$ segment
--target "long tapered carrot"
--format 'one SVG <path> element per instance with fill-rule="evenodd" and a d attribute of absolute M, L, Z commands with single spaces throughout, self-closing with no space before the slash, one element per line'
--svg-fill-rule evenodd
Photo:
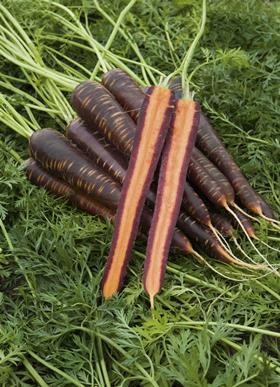
<path fill-rule="evenodd" d="M 72 95 L 71 101 L 74 108 L 83 120 L 91 130 L 98 130 L 123 153 L 129 155 L 132 149 L 136 127 L 134 122 L 105 87 L 94 81 L 88 80 L 77 86 Z"/>
<path fill-rule="evenodd" d="M 227 200 L 227 203 L 233 203 L 235 199 L 235 195 L 233 187 L 223 173 L 197 148 L 195 146 L 192 153 L 192 159 L 196 162 L 200 164 L 206 169 L 210 176 L 214 179 L 217 184 L 221 188 L 225 195 Z"/>
<path fill-rule="evenodd" d="M 71 121 L 66 130 L 66 134 L 69 139 L 76 145 L 91 159 L 99 166 L 122 185 L 125 175 L 128 161 L 118 152 L 102 137 L 93 131 L 91 131 L 88 129 L 80 118 L 78 118 L 72 121 Z"/>
<path fill-rule="evenodd" d="M 121 286 L 125 274 L 126 268 L 138 227 L 141 213 L 144 205 L 145 198 L 152 180 L 155 169 L 169 128 L 173 110 L 173 100 L 171 90 L 157 86 L 153 88 L 150 88 L 146 94 L 139 118 L 137 131 L 129 164 L 123 187 L 120 201 L 117 212 L 114 232 L 111 247 L 105 269 L 102 285 L 103 296 L 107 299 L 114 295 Z"/>
<path fill-rule="evenodd" d="M 210 169 L 207 165 L 207 171 L 198 160 L 198 155 L 195 151 L 199 152 L 195 147 L 192 155 L 189 167 L 189 173 L 193 178 L 192 182 L 195 187 L 200 189 L 214 204 L 221 205 L 226 203 L 225 198 L 231 199 L 234 196 L 233 191 L 230 186 L 225 183 L 222 173 L 218 171 L 212 163 Z M 140 106 L 144 98 L 145 93 L 128 74 L 119 69 L 113 69 L 105 74 L 102 79 L 102 82 L 107 89 L 112 93 L 117 100 L 133 119 L 137 121 Z M 182 205 L 184 210 L 202 224 L 210 225 L 211 223 L 210 215 L 197 194 L 190 186 L 187 181 L 184 190 Z M 209 172 L 213 170 L 213 167 L 219 179 L 219 187 L 212 177 Z M 177 83 L 175 88 L 178 97 Z M 225 184 L 225 189 L 223 189 L 223 184 Z M 182 86 L 180 82 L 180 91 Z M 204 172 L 202 174 L 202 168 Z"/>
<path fill-rule="evenodd" d="M 185 182 L 184 190 L 182 202 L 182 210 L 184 211 L 195 219 L 202 224 L 206 225 L 207 226 L 211 226 L 211 220 L 209 212 L 204 202 L 190 184 L 189 182 Z"/>
<path fill-rule="evenodd" d="M 118 204 L 120 196 L 120 185 L 116 182 L 100 168 L 95 165 L 64 136 L 55 130 L 46 128 L 33 133 L 29 140 L 29 150 L 32 157 L 36 160 L 46 169 L 54 173 L 78 189 L 82 189 L 89 195 L 93 195 L 100 199 L 101 202 L 112 208 L 116 208 Z"/>
<path fill-rule="evenodd" d="M 100 166 L 106 170 L 110 175 L 120 182 L 122 182 L 125 176 L 124 165 L 124 157 L 119 161 L 115 151 L 113 155 L 108 141 L 103 138 L 94 131 L 94 126 L 83 122 L 79 119 L 73 121 L 69 126 L 67 132 L 70 139 Z M 105 74 L 103 78 L 104 84 L 117 98 L 118 102 L 122 103 L 124 108 L 135 106 L 138 108 L 133 110 L 138 113 L 134 118 L 138 117 L 141 105 L 145 95 L 133 80 L 133 79 L 121 70 L 115 69 Z M 182 205 L 183 210 L 192 216 L 202 224 L 210 225 L 211 221 L 210 216 L 207 209 L 198 195 L 187 182 L 184 187 L 184 191 Z M 87 117 L 94 122 L 99 133 L 102 132 L 102 128 L 98 127 L 101 121 L 97 116 L 102 109 L 106 112 L 106 106 L 102 107 L 103 101 L 101 99 L 99 108 L 89 113 L 88 101 L 88 97 L 96 95 L 94 90 L 88 94 L 79 93 L 78 88 L 78 96 L 73 95 L 74 100 L 79 100 L 79 109 L 77 109 L 83 117 Z M 122 136 L 118 136 L 119 149 L 127 148 L 127 138 Z M 214 199 L 219 200 L 220 191 L 217 189 L 215 183 L 215 193 L 210 192 L 209 195 Z M 128 125 L 127 129 L 132 131 L 133 140 L 136 131 L 134 126 Z M 150 189 L 147 200 L 154 201 L 155 197 Z M 117 119 L 114 115 L 111 120 L 110 125 L 115 127 L 114 121 Z M 204 192 L 207 192 L 207 181 L 204 185 Z M 91 127 L 92 130 L 88 130 L 86 126 Z M 105 148 L 103 151 L 100 141 Z M 189 168 L 192 170 L 192 162 Z M 195 177 L 199 178 L 197 172 Z M 128 113 L 132 113 L 129 109 Z"/>
<path fill-rule="evenodd" d="M 34 159 L 31 158 L 26 161 L 24 166 L 26 175 L 29 181 L 34 185 L 45 188 L 48 191 L 55 195 L 66 199 L 77 207 L 91 215 L 97 215 L 105 219 L 107 219 L 113 222 L 115 218 L 115 213 L 116 211 L 102 204 L 92 196 L 86 195 L 83 191 L 78 191 L 62 180 L 53 175 L 47 171 Z M 172 243 L 172 247 L 177 249 L 187 254 L 195 254 L 191 244 L 187 237 L 177 228 L 175 228 Z M 152 216 L 151 211 L 146 208 L 143 211 L 141 218 L 141 232 L 148 233 L 151 224 Z"/>
<path fill-rule="evenodd" d="M 188 165 L 195 140 L 199 119 L 199 105 L 195 102 L 191 100 L 181 99 L 176 102 L 175 108 L 174 117 L 162 156 L 157 195 L 154 213 L 150 231 L 148 241 L 144 272 L 144 287 L 150 298 L 151 305 L 152 309 L 154 305 L 154 297 L 159 291 L 163 282 L 169 249 L 173 232 L 179 212 L 181 204 Z"/>
<path fill-rule="evenodd" d="M 249 210 L 261 216 L 263 215 L 269 218 L 274 218 L 273 213 L 270 207 L 265 201 L 251 186 L 219 138 L 216 132 L 207 119 L 203 114 L 201 114 L 199 127 L 197 137 L 197 146 L 220 170 L 228 179 L 233 187 L 243 206 Z M 181 98 L 182 90 L 180 77 L 173 79 L 170 85 L 175 94 L 176 98 Z"/>
<path fill-rule="evenodd" d="M 192 186 L 201 192 L 215 205 L 225 207 L 227 204 L 227 197 L 224 191 L 211 176 L 208 172 L 208 170 L 198 163 L 192 158 L 190 161 L 188 172 L 188 179 Z"/>
<path fill-rule="evenodd" d="M 95 200 L 95 198 L 89 196 L 84 193 L 78 191 L 73 188 L 68 184 L 61 179 L 53 175 L 47 171 L 34 159 L 30 158 L 25 163 L 25 172 L 27 177 L 29 181 L 38 186 L 42 187 L 58 196 L 64 197 L 81 209 L 93 215 L 97 215 L 107 219 L 112 220 L 114 216 L 115 211 Z"/>
<path fill-rule="evenodd" d="M 143 102 L 144 97 L 144 93 L 134 80 L 126 73 L 120 69 L 113 69 L 104 74 L 102 78 L 102 84 L 115 96 L 118 101 L 122 106 L 127 113 L 137 122 L 140 112 L 141 106 Z"/>

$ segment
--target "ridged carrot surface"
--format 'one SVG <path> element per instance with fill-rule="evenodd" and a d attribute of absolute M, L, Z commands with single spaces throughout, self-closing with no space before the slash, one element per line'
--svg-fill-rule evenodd
<path fill-rule="evenodd" d="M 160 290 L 164 277 L 167 259 L 174 228 L 177 220 L 181 204 L 186 176 L 188 166 L 195 140 L 199 119 L 199 105 L 194 101 L 181 99 L 176 102 L 174 113 L 174 118 L 167 138 L 162 157 L 155 208 L 151 228 L 149 234 L 145 264 L 144 273 L 144 286 L 150 298 L 152 308 L 154 304 L 154 297 Z"/>
<path fill-rule="evenodd" d="M 66 132 L 67 137 L 92 160 L 107 173 L 122 185 L 125 175 L 128 161 L 118 152 L 99 134 L 88 129 L 80 118 L 79 118 L 72 121 L 68 126 Z"/>
<path fill-rule="evenodd" d="M 262 197 L 254 190 L 235 162 L 218 136 L 216 132 L 207 119 L 203 114 L 201 114 L 199 127 L 197 135 L 197 140 L 196 145 L 219 169 L 227 178 L 231 184 L 242 205 L 249 210 L 259 215 L 264 215 L 270 218 L 274 217 L 272 210 Z M 174 93 L 176 98 L 181 98 L 182 92 L 180 77 L 176 77 L 171 83 L 170 86 Z"/>
<path fill-rule="evenodd" d="M 114 211 L 99 202 L 93 198 L 85 194 L 74 189 L 68 184 L 62 180 L 51 174 L 47 171 L 37 162 L 31 158 L 25 163 L 25 170 L 27 177 L 29 181 L 36 185 L 44 188 L 51 192 L 57 196 L 66 198 L 67 199 L 81 209 L 93 215 L 97 215 L 107 219 L 112 220 L 114 216 Z"/>
<path fill-rule="evenodd" d="M 29 140 L 29 149 L 32 157 L 42 165 L 46 169 L 78 189 L 83 190 L 86 194 L 94 196 L 104 204 L 111 208 L 116 208 L 118 204 L 120 196 L 120 185 L 117 183 L 98 166 L 92 162 L 64 136 L 55 130 L 46 128 L 33 133 Z"/>
<path fill-rule="evenodd" d="M 102 83 L 115 97 L 127 113 L 137 122 L 139 116 L 142 103 L 144 98 L 144 94 L 135 81 L 126 73 L 120 69 L 114 69 L 104 74 L 102 78 Z"/>
<path fill-rule="evenodd" d="M 149 89 L 145 97 L 140 114 L 134 145 L 123 187 L 120 201 L 117 212 L 114 232 L 111 247 L 104 274 L 102 286 L 103 296 L 107 299 L 116 293 L 120 287 L 125 274 L 126 267 L 137 231 L 146 196 L 153 177 L 154 172 L 164 144 L 165 138 L 169 128 L 173 109 L 172 105 L 173 101 L 171 90 L 161 87 L 155 87 Z"/>
<path fill-rule="evenodd" d="M 115 211 L 103 205 L 94 198 L 87 195 L 83 191 L 78 191 L 62 180 L 54 176 L 47 171 L 37 162 L 31 158 L 25 162 L 25 170 L 28 180 L 35 185 L 44 188 L 56 196 L 65 198 L 77 207 L 91 215 L 97 215 L 105 219 L 112 221 L 115 219 Z M 194 252 L 192 246 L 188 239 L 181 231 L 176 228 L 174 231 L 172 243 L 172 247 L 178 249 L 186 254 Z M 147 234 L 151 224 L 152 214 L 150 210 L 144 208 L 141 218 L 141 231 Z"/>
<path fill-rule="evenodd" d="M 71 101 L 74 108 L 79 115 L 87 125 L 89 129 L 94 131 L 98 129 L 102 135 L 118 148 L 122 152 L 129 155 L 132 149 L 135 132 L 135 123 L 120 105 L 109 91 L 102 85 L 94 81 L 88 80 L 77 86 L 72 95 Z"/>

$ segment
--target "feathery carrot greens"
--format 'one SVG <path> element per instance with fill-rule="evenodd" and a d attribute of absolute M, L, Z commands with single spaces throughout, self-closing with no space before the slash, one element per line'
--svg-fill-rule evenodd
<path fill-rule="evenodd" d="M 0 147 L 1 186 L 0 191 L 0 231 L 1 289 L 1 347 L 5 349 L 1 361 L 1 384 L 16 385 L 21 382 L 43 386 L 42 380 L 49 385 L 118 385 L 132 383 L 141 385 L 206 384 L 221 383 L 267 385 L 279 384 L 279 351 L 276 346 L 278 325 L 279 281 L 270 275 L 258 279 L 244 280 L 244 271 L 228 266 L 214 264 L 226 276 L 240 275 L 241 284 L 211 273 L 208 269 L 197 265 L 190 259 L 179 255 L 171 256 L 162 294 L 158 297 L 157 308 L 150 319 L 139 276 L 144 263 L 139 259 L 132 262 L 127 288 L 118 297 L 106 304 L 106 311 L 99 301 L 99 282 L 104 260 L 109 248 L 111 234 L 107 224 L 98 219 L 83 215 L 41 190 L 34 189 L 19 170 L 19 163 L 14 151 L 23 159 L 27 158 L 26 141 L 11 132 L 1 120 L 8 116 L 1 114 Z M 192 79 L 194 89 L 201 100 L 205 111 L 232 155 L 255 189 L 260 192 L 279 215 L 279 145 L 277 141 L 279 130 L 279 106 L 277 102 L 279 78 L 278 22 L 279 12 L 278 2 L 250 1 L 250 8 L 244 0 L 208 2 L 207 32 L 202 43 L 204 50 L 196 50 L 194 65 L 208 62 L 197 71 Z M 139 0 L 121 26 L 138 44 L 148 64 L 165 73 L 171 72 L 192 40 L 199 21 L 199 1 L 174 2 L 171 9 L 168 0 L 144 2 Z M 75 74 L 77 83 L 89 77 L 96 62 L 95 54 L 88 41 L 78 37 L 78 33 L 49 14 L 50 10 L 74 24 L 70 16 L 50 3 L 30 0 L 3 0 L 0 5 L 5 5 L 25 30 L 50 70 L 54 68 L 63 75 Z M 65 110 L 61 103 L 72 90 L 72 86 L 57 84 L 61 94 L 36 71 L 41 65 L 28 72 L 2 57 L 2 50 L 7 48 L 11 40 L 4 41 L 1 34 L 1 73 L 17 79 L 0 76 L 4 83 L 10 82 L 20 90 L 9 90 L 1 86 L 1 91 L 18 112 L 28 119 L 34 115 L 39 127 L 65 127 Z M 84 26 L 88 25 L 97 40 L 104 42 L 111 33 L 111 26 L 90 2 L 76 2 L 68 8 Z M 138 59 L 119 33 L 112 44 L 112 52 L 133 61 Z M 279 236 L 269 230 L 266 221 L 255 225 L 259 238 L 279 247 Z M 125 3 L 104 0 L 99 4 L 115 22 Z M 143 69 L 133 62 L 128 64 L 140 78 Z M 269 252 L 264 248 L 273 263 L 279 261 L 277 252 Z M 38 102 L 28 100 L 19 92 L 24 91 Z M 246 243 L 247 254 L 254 254 L 253 249 Z M 143 252 L 143 244 L 139 241 L 136 249 Z M 55 49 L 56 54 L 52 57 L 47 48 Z M 3 235 L 4 226 L 11 243 Z M 14 59 L 19 51 L 11 50 Z M 24 106 L 30 106 L 30 110 L 28 114 Z M 12 26 L 13 35 L 18 31 Z"/>

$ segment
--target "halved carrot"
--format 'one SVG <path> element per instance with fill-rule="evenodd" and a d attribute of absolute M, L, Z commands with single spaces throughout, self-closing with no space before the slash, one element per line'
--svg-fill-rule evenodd
<path fill-rule="evenodd" d="M 181 99 L 176 101 L 174 117 L 164 149 L 162 157 L 159 179 L 156 201 L 151 227 L 149 234 L 144 272 L 144 287 L 150 298 L 151 306 L 153 309 L 155 296 L 159 291 L 163 281 L 172 235 L 180 209 L 183 193 L 187 170 L 198 127 L 199 119 L 199 105 L 192 100 Z"/>
<path fill-rule="evenodd" d="M 273 218 L 274 216 L 272 210 L 262 197 L 252 188 L 248 181 L 239 168 L 219 138 L 216 132 L 207 119 L 203 114 L 201 114 L 199 128 L 197 135 L 197 140 L 196 145 L 220 170 L 228 179 L 233 187 L 243 206 L 249 210 L 261 216 L 264 216 L 268 218 Z M 181 82 L 180 77 L 173 79 L 170 85 L 175 94 L 175 98 L 180 98 L 182 93 Z"/>
<path fill-rule="evenodd" d="M 133 149 L 123 187 L 120 201 L 117 212 L 114 232 L 111 247 L 104 274 L 102 286 L 103 296 L 107 299 L 114 295 L 121 286 L 125 274 L 126 268 L 138 227 L 141 214 L 149 187 L 161 152 L 170 123 L 173 110 L 173 100 L 171 90 L 158 86 L 150 88 L 146 94 L 138 122 L 138 126 L 134 143 Z"/>
<path fill-rule="evenodd" d="M 47 171 L 34 159 L 30 158 L 25 163 L 25 170 L 28 180 L 33 184 L 44 188 L 48 191 L 57 196 L 65 198 L 77 207 L 86 212 L 92 215 L 97 215 L 105 219 L 107 219 L 113 222 L 115 218 L 115 211 L 105 206 L 95 199 L 94 197 L 86 195 L 84 192 L 78 191 L 62 180 L 54 176 Z M 172 243 L 172 247 L 177 249 L 187 254 L 191 253 L 195 254 L 195 253 L 189 240 L 179 229 L 175 228 Z M 151 211 L 147 209 L 144 209 L 141 218 L 141 230 L 147 234 L 151 225 L 152 215 Z"/>

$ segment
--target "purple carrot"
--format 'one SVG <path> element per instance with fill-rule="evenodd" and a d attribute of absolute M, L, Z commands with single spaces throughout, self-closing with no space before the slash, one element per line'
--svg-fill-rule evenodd
<path fill-rule="evenodd" d="M 88 80 L 77 86 L 72 95 L 71 103 L 78 114 L 86 124 L 89 129 L 94 131 L 98 130 L 102 135 L 119 149 L 124 154 L 129 155 L 132 150 L 136 127 L 134 122 L 105 87 L 94 81 Z"/>
<path fill-rule="evenodd" d="M 171 90 L 157 86 L 148 90 L 141 109 L 133 149 L 123 187 L 121 197 L 116 216 L 115 228 L 109 256 L 106 265 L 103 279 L 102 288 L 103 296 L 107 299 L 116 293 L 121 286 L 132 247 L 137 231 L 146 196 L 154 174 L 168 130 L 173 110 L 173 102 Z"/>
<path fill-rule="evenodd" d="M 120 198 L 120 185 L 112 179 L 101 169 L 88 160 L 82 152 L 72 145 L 68 139 L 57 131 L 50 129 L 43 129 L 32 134 L 29 140 L 29 149 L 32 157 L 41 164 L 44 168 L 53 173 L 78 189 L 82 190 L 89 195 L 93 195 L 104 204 L 111 208 L 116 208 Z"/>
<path fill-rule="evenodd" d="M 82 210 L 92 215 L 97 215 L 105 219 L 107 219 L 113 222 L 115 218 L 115 211 L 103 205 L 94 198 L 76 190 L 62 180 L 52 175 L 41 167 L 39 163 L 31 158 L 25 162 L 25 170 L 28 180 L 35 185 L 43 188 L 59 197 L 63 197 Z M 174 231 L 172 243 L 172 247 L 177 249 L 187 254 L 194 253 L 191 243 L 188 239 L 177 227 Z M 144 208 L 141 218 L 141 230 L 147 234 L 151 225 L 152 215 L 150 210 Z"/>
<path fill-rule="evenodd" d="M 228 179 L 234 189 L 236 194 L 244 207 L 253 212 L 261 216 L 272 218 L 274 217 L 271 209 L 263 199 L 250 185 L 248 181 L 239 168 L 219 138 L 216 132 L 207 119 L 202 113 L 201 115 L 196 145 L 220 170 Z M 181 98 L 181 80 L 177 78 L 172 82 L 171 87 L 175 94 L 176 98 Z"/>
<path fill-rule="evenodd" d="M 166 268 L 167 259 L 174 228 L 179 214 L 183 193 L 187 170 L 195 140 L 199 119 L 199 105 L 192 100 L 182 99 L 175 102 L 174 118 L 167 138 L 162 157 L 154 213 L 148 239 L 147 249 L 144 272 L 144 286 L 146 291 L 150 297 L 151 307 L 153 308 L 155 295 L 158 293 L 162 285 Z"/>

